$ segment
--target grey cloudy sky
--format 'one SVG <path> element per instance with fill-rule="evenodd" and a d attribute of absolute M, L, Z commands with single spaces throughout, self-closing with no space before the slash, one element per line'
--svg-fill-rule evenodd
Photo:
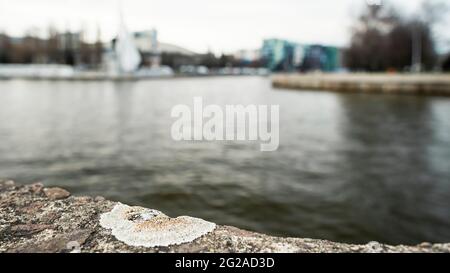
<path fill-rule="evenodd" d="M 276 37 L 307 43 L 321 43 L 337 45 L 345 45 L 349 37 L 349 27 L 366 1 L 360 0 L 219 0 L 122 0 L 122 6 L 128 27 L 132 31 L 149 29 L 154 27 L 158 29 L 160 40 L 177 44 L 198 52 L 205 52 L 208 48 L 216 52 L 230 52 L 244 48 L 259 48 L 263 38 Z M 51 23 L 61 30 L 70 29 L 75 31 L 84 28 L 91 39 L 96 35 L 97 25 L 101 30 L 103 39 L 109 39 L 115 35 L 118 24 L 118 0 L 0 0 L 0 30 L 13 35 L 21 35 L 32 28 L 40 29 L 44 32 Z M 421 0 L 390 0 L 396 6 L 401 7 L 401 11 L 407 14 L 411 14 L 420 7 Z"/>

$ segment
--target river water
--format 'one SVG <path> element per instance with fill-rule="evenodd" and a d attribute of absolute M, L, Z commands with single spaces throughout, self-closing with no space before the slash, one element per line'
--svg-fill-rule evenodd
<path fill-rule="evenodd" d="M 38 181 L 63 187 L 78 195 L 100 195 L 129 204 L 140 205 L 161 210 L 171 216 L 186 215 L 196 216 L 215 222 L 275 235 L 307 237 L 357 243 L 365 243 L 373 240 L 388 243 L 450 242 L 450 98 L 383 95 L 341 94 L 328 92 L 292 91 L 271 88 L 270 78 L 252 77 L 218 77 L 127 82 L 0 81 L 0 177 L 13 179 L 22 183 Z M 259 104 L 280 105 L 280 148 L 275 152 L 260 152 L 258 142 L 175 142 L 169 134 L 174 119 L 169 114 L 175 104 L 192 105 L 195 96 L 203 97 L 204 104 Z"/>

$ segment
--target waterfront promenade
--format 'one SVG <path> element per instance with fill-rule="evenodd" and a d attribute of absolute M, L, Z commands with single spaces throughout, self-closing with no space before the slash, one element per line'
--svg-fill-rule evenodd
<path fill-rule="evenodd" d="M 378 74 L 358 73 L 342 73 L 336 74 L 314 73 L 308 74 L 278 74 L 273 76 L 272 81 L 274 87 L 280 88 L 304 90 L 317 90 L 343 92 L 368 93 L 408 94 L 425 95 L 450 96 L 450 74 L 388 74 L 382 73 Z"/>

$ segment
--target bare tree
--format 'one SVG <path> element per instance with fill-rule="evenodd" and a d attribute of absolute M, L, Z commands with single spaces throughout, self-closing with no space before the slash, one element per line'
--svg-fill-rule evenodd
<path fill-rule="evenodd" d="M 412 19 L 402 18 L 398 14 L 395 9 L 387 5 L 370 5 L 363 13 L 355 24 L 352 30 L 352 37 L 350 46 L 344 55 L 346 64 L 350 70 L 377 71 L 385 71 L 390 70 L 403 71 L 414 67 L 418 72 L 423 68 L 427 70 L 433 69 L 436 63 L 435 42 L 433 38 L 431 24 L 432 26 L 431 18 L 435 19 L 436 15 L 417 16 Z M 430 6 L 421 10 L 421 14 L 425 12 L 429 12 Z"/>

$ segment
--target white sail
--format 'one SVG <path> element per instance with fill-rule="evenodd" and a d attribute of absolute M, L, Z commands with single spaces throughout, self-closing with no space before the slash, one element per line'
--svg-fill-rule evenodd
<path fill-rule="evenodd" d="M 127 73 L 133 72 L 137 70 L 141 61 L 141 57 L 132 37 L 128 31 L 123 19 L 121 15 L 120 26 L 115 48 L 118 62 L 120 70 Z"/>

